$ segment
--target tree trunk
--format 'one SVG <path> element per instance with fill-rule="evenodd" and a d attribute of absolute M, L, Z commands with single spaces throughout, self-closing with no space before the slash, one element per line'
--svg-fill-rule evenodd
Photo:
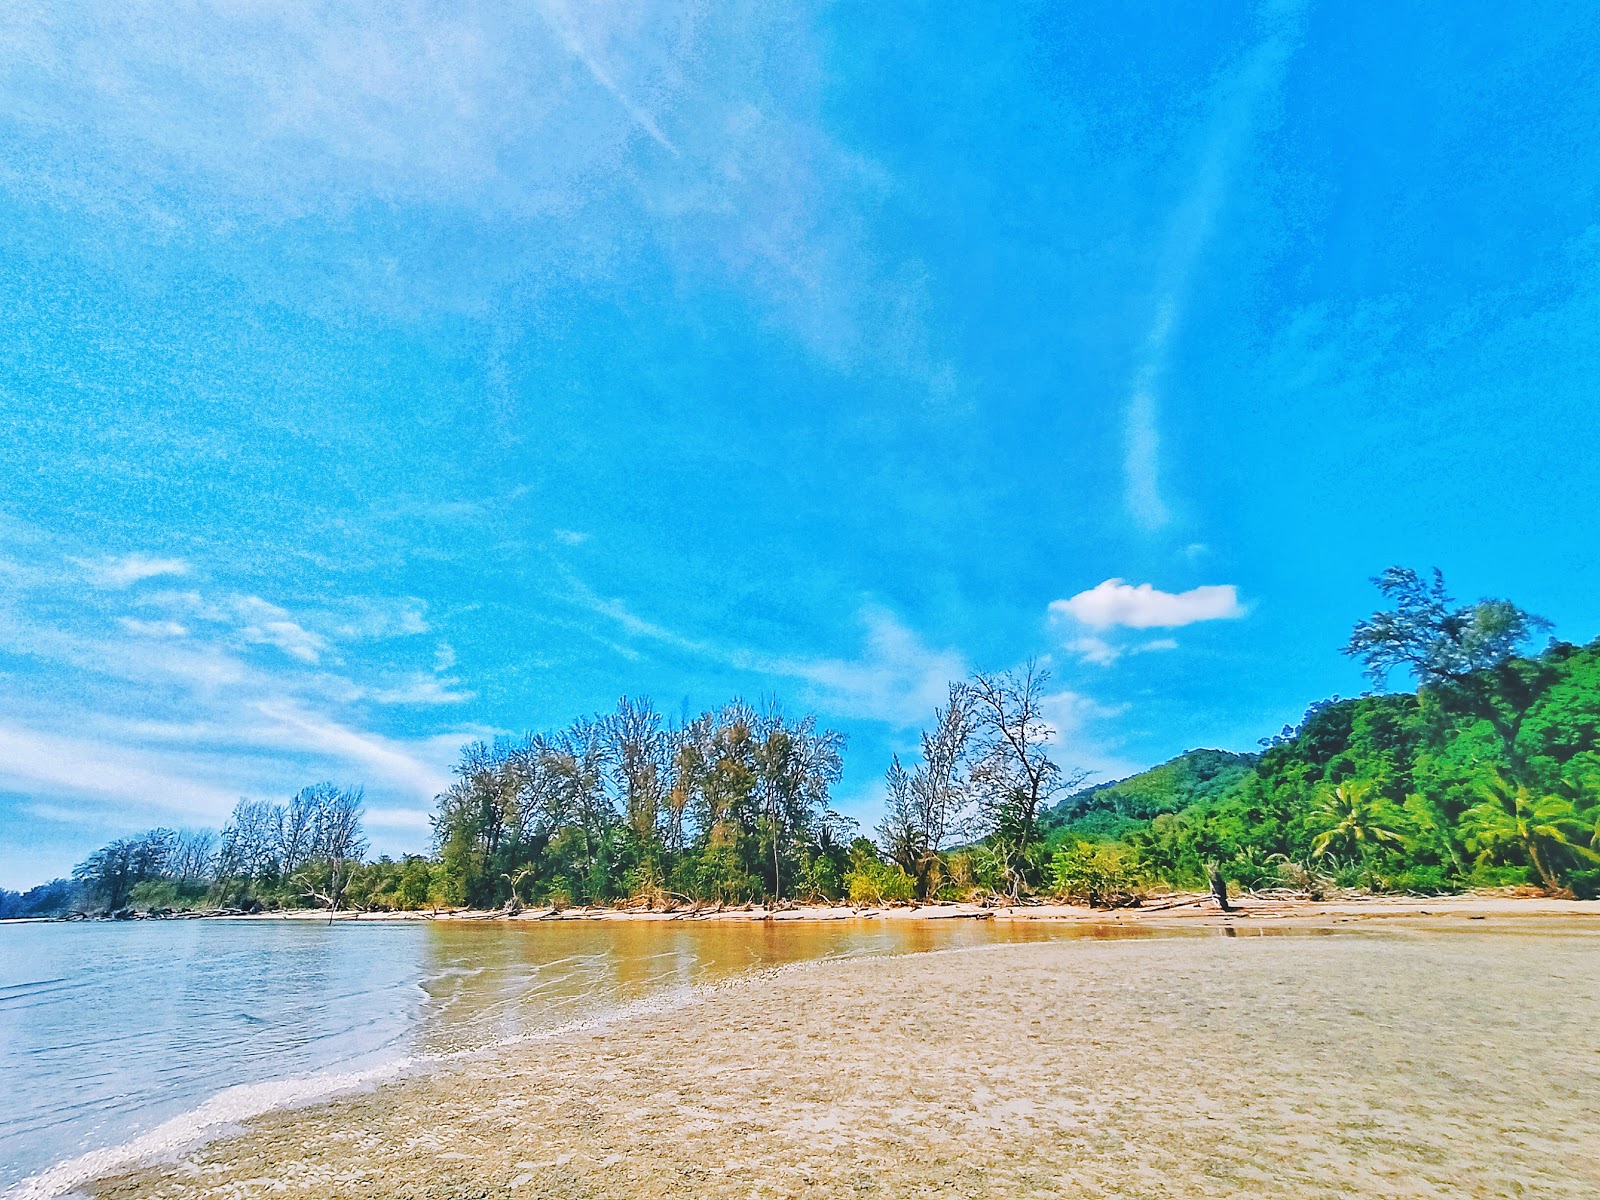
<path fill-rule="evenodd" d="M 1233 911 L 1232 907 L 1228 898 L 1227 885 L 1219 866 L 1212 864 L 1206 868 L 1213 897 L 1217 900 L 1220 910 L 1225 913 Z"/>
<path fill-rule="evenodd" d="M 1538 848 L 1537 842 L 1531 839 L 1527 843 L 1529 856 L 1547 891 L 1555 892 L 1563 890 L 1560 883 L 1548 867 Z"/>

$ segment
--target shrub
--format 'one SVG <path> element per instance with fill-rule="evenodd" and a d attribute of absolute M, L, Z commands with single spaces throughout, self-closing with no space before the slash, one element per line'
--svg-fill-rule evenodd
<path fill-rule="evenodd" d="M 1116 844 L 1080 843 L 1059 849 L 1051 860 L 1051 875 L 1055 894 L 1070 902 L 1095 907 L 1121 907 L 1137 904 L 1140 880 L 1133 864 L 1133 855 L 1126 847 Z"/>
<path fill-rule="evenodd" d="M 909 903 L 913 898 L 915 885 L 911 876 L 897 865 L 871 864 L 850 872 L 845 878 L 852 903 L 861 904 Z"/>

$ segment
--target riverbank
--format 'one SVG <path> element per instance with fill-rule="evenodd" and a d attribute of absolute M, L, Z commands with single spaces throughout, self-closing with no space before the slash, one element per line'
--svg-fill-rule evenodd
<path fill-rule="evenodd" d="M 1165 925 L 1174 922 L 1213 927 L 1260 922 L 1284 923 L 1293 927 L 1342 925 L 1353 922 L 1417 917 L 1458 919 L 1600 917 L 1600 901 L 1577 901 L 1536 896 L 1483 893 L 1428 897 L 1379 895 L 1319 901 L 1289 896 L 1243 896 L 1232 899 L 1233 912 L 1223 913 L 1208 892 L 1153 897 L 1137 907 L 1102 909 L 1050 902 L 1009 905 L 941 904 L 878 906 L 828 905 L 785 905 L 772 908 L 761 905 L 684 907 L 670 910 L 601 907 L 531 908 L 518 912 L 475 910 L 380 912 L 294 910 L 255 913 L 213 912 L 137 918 L 164 920 L 367 922 L 403 921 L 520 922 L 582 921 L 629 922 L 786 922 L 991 920 L 1091 924 Z"/>
<path fill-rule="evenodd" d="M 1600 1117 L 1586 1099 L 1600 1091 L 1600 1063 L 1587 1032 L 1600 1003 L 1600 921 L 1543 921 L 1463 926 L 1435 917 L 1336 930 L 1329 936 L 1062 938 L 904 957 L 815 962 L 704 990 L 678 1008 L 508 1047 L 317 1109 L 274 1114 L 250 1123 L 246 1134 L 91 1187 L 99 1198 L 399 1197 L 934 1196 L 1340 1197 L 1589 1197 L 1600 1193 Z"/>

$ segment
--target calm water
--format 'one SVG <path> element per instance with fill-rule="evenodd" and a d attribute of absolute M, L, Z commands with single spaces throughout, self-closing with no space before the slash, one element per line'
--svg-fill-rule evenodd
<path fill-rule="evenodd" d="M 1057 935 L 1048 927 L 969 922 L 709 923 L 531 923 L 211 922 L 0 925 L 0 1190 L 65 1159 L 125 1142 L 210 1102 L 213 1113 L 240 1115 L 316 1096 L 329 1076 L 379 1075 L 392 1064 L 470 1050 L 646 1003 L 670 1004 L 678 991 L 758 968 L 817 957 L 913 952 L 1000 940 L 1033 940 Z"/>

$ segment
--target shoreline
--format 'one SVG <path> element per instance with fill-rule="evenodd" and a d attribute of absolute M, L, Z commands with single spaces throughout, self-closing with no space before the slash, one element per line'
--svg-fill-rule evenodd
<path fill-rule="evenodd" d="M 1053 902 L 992 906 L 955 902 L 883 906 L 822 905 L 709 907 L 654 910 L 608 907 L 530 908 L 514 914 L 501 910 L 454 910 L 391 912 L 292 910 L 254 913 L 208 912 L 125 918 L 12 918 L 0 920 L 0 925 L 32 923 L 89 924 L 162 921 L 360 923 L 433 922 L 515 924 L 550 922 L 668 922 L 805 923 L 856 921 L 917 922 L 959 920 L 1056 923 L 1080 925 L 1162 925 L 1170 923 L 1216 927 L 1260 921 L 1285 922 L 1298 926 L 1378 919 L 1460 917 L 1466 919 L 1600 917 L 1600 900 L 1573 900 L 1544 897 L 1469 893 L 1431 897 L 1378 895 L 1328 900 L 1247 895 L 1231 899 L 1232 912 L 1222 913 L 1209 893 L 1179 893 L 1155 897 L 1138 906 L 1104 909 Z"/>
<path fill-rule="evenodd" d="M 309 1108 L 264 1113 L 212 1142 L 75 1183 L 76 1190 L 103 1200 L 191 1200 L 295 1194 L 313 1197 L 622 1196 L 1048 1195 L 1262 1197 L 1593 1195 L 1600 1171 L 1578 1150 L 1600 1136 L 1600 1117 L 1576 1101 L 1600 1075 L 1580 1031 L 1600 1001 L 1600 982 L 1589 969 L 1600 915 L 1591 904 L 1585 921 L 1460 923 L 1441 913 L 1394 926 L 1361 923 L 1315 939 L 1195 937 L 1051 939 L 864 959 L 815 960 L 699 989 L 691 1004 L 478 1052 L 461 1062 Z"/>

